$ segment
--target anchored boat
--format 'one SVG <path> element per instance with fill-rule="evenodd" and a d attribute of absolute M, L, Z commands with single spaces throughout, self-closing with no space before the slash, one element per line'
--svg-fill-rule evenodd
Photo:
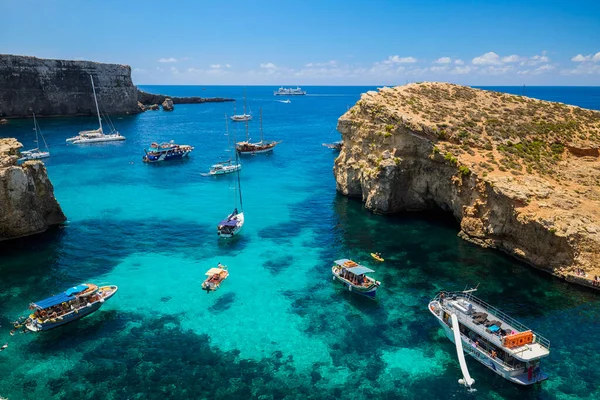
<path fill-rule="evenodd" d="M 367 274 L 375 271 L 348 259 L 335 260 L 332 268 L 333 280 L 337 280 L 347 286 L 349 291 L 371 298 L 375 298 L 377 290 L 381 283 L 366 275 Z"/>
<path fill-rule="evenodd" d="M 234 104 L 234 114 L 230 117 L 233 122 L 240 122 L 249 121 L 252 119 L 252 115 L 246 113 L 246 92 L 244 88 L 244 109 L 243 107 L 244 113 L 242 114 L 235 114 L 235 103 Z"/>
<path fill-rule="evenodd" d="M 223 281 L 227 278 L 229 274 L 226 266 L 219 263 L 218 267 L 209 269 L 205 274 L 208 278 L 202 283 L 202 288 L 208 292 L 217 290 L 220 286 Z"/>
<path fill-rule="evenodd" d="M 242 198 L 240 178 L 239 169 L 237 171 L 237 181 L 236 190 L 239 195 L 239 203 L 242 210 L 241 212 L 238 212 L 237 205 L 237 195 L 235 200 L 236 206 L 231 214 L 229 214 L 227 218 L 219 222 L 217 229 L 217 233 L 219 237 L 226 238 L 230 238 L 237 234 L 242 228 L 245 221 L 244 216 Z M 237 153 L 236 155 L 236 163 L 238 163 Z"/>
<path fill-rule="evenodd" d="M 36 136 L 35 142 L 38 147 L 30 150 L 22 151 L 21 154 L 21 158 L 18 159 L 18 161 L 23 161 L 41 159 L 46 158 L 50 156 L 50 152 L 49 151 L 48 146 L 36 120 L 35 113 L 33 113 L 34 128 Z M 41 136 L 45 148 L 45 152 L 39 149 L 39 136 Z"/>
<path fill-rule="evenodd" d="M 59 294 L 30 304 L 29 309 L 35 311 L 22 323 L 26 328 L 34 332 L 45 331 L 79 319 L 96 311 L 109 299 L 117 292 L 118 287 L 113 285 L 99 287 L 94 284 L 86 283 L 70 288 Z"/>
<path fill-rule="evenodd" d="M 226 161 L 217 163 L 211 166 L 208 175 L 221 175 L 235 172 L 241 169 L 241 165 L 237 159 L 234 161 L 230 159 Z M 225 116 L 226 128 L 226 132 L 225 134 L 228 138 L 228 147 L 227 151 L 230 151 L 231 143 L 229 131 L 228 126 L 228 119 L 226 114 Z"/>
<path fill-rule="evenodd" d="M 111 133 L 107 134 L 104 133 L 99 108 L 92 76 L 90 75 L 94 99 L 96 107 L 99 125 L 99 128 L 95 130 L 81 131 L 79 132 L 78 136 L 66 139 L 66 142 L 76 144 L 93 143 L 125 140 L 125 137 L 120 134 L 112 125 L 109 117 L 108 122 L 112 129 Z"/>
<path fill-rule="evenodd" d="M 159 144 L 157 143 L 152 143 L 149 149 L 143 149 L 146 154 L 142 157 L 144 162 L 151 163 L 181 159 L 188 156 L 189 154 L 194 148 L 188 145 L 179 145 L 172 142 Z"/>
<path fill-rule="evenodd" d="M 448 338 L 459 348 L 476 360 L 497 374 L 514 383 L 521 385 L 530 385 L 547 379 L 547 375 L 542 372 L 540 366 L 540 360 L 549 355 L 550 343 L 547 339 L 518 322 L 501 311 L 472 295 L 478 289 L 472 289 L 459 292 L 441 292 L 429 302 L 429 310 L 435 316 Z M 467 384 L 470 378 L 466 376 L 462 383 Z M 455 339 L 460 337 L 460 343 Z"/>
<path fill-rule="evenodd" d="M 248 125 L 246 122 L 246 141 L 237 143 L 236 148 L 237 152 L 242 155 L 252 155 L 261 153 L 265 153 L 273 151 L 274 147 L 281 142 L 273 141 L 265 141 L 263 137 L 262 116 L 262 107 L 260 110 L 260 129 L 261 141 L 253 143 L 250 140 L 248 130 Z"/>

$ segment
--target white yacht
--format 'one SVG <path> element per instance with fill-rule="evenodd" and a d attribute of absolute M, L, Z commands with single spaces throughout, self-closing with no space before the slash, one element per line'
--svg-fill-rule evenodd
<path fill-rule="evenodd" d="M 234 107 L 234 114 L 230 117 L 232 121 L 236 122 L 240 122 L 249 121 L 252 119 L 252 115 L 246 113 L 246 92 L 244 89 L 244 113 L 242 114 L 235 114 L 235 106 Z"/>
<path fill-rule="evenodd" d="M 277 91 L 273 91 L 275 96 L 282 95 L 306 95 L 306 91 L 304 91 L 300 88 L 299 87 L 295 88 L 288 88 L 280 87 Z"/>
<path fill-rule="evenodd" d="M 35 113 L 33 113 L 34 128 L 36 136 L 35 142 L 38 147 L 30 150 L 22 151 L 21 156 L 18 161 L 23 161 L 41 159 L 50 157 L 50 153 L 47 144 L 35 117 Z M 45 151 L 39 149 L 39 136 L 41 136 L 43 143 L 44 143 Z"/>
<path fill-rule="evenodd" d="M 445 334 L 456 346 L 463 377 L 459 382 L 469 387 L 475 382 L 470 378 L 464 359 L 463 351 L 495 373 L 512 382 L 521 385 L 530 385 L 547 379 L 547 375 L 543 373 L 540 367 L 540 360 L 549 355 L 550 344 L 549 340 L 534 332 L 501 311 L 479 299 L 471 294 L 478 289 L 472 289 L 459 292 L 441 292 L 429 302 L 429 310 L 437 319 Z"/>
<path fill-rule="evenodd" d="M 125 137 L 123 136 L 117 131 L 112 127 L 111 133 L 107 134 L 104 133 L 101 119 L 96 95 L 95 88 L 92 76 L 90 75 L 94 98 L 95 103 L 97 112 L 99 127 L 98 129 L 79 132 L 78 136 L 66 139 L 66 142 L 75 144 L 88 143 L 93 143 L 125 140 Z"/>

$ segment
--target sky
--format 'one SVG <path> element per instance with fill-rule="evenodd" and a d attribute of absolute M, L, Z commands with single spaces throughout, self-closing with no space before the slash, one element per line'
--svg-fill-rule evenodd
<path fill-rule="evenodd" d="M 506 0 L 481 1 L 373 0 L 269 0 L 223 1 L 183 0 L 174 1 L 86 0 L 0 0 L 0 54 L 15 54 L 58 59 L 87 60 L 131 65 L 134 84 L 265 85 L 392 85 L 418 81 L 442 81 L 472 85 L 600 85 L 600 1 Z"/>

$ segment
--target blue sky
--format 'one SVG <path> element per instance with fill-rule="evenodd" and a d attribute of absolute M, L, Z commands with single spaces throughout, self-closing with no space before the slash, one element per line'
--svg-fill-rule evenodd
<path fill-rule="evenodd" d="M 600 85 L 600 1 L 526 1 L 428 1 L 424 0 L 266 1 L 128 1 L 0 0 L 2 19 L 0 26 L 0 53 L 28 55 L 44 58 L 77 59 L 126 64 L 132 67 L 134 84 L 179 84 L 392 85 L 413 81 L 434 80 L 476 85 Z"/>

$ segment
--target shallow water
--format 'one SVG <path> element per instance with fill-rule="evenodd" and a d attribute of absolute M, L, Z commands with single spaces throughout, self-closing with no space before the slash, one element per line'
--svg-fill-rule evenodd
<path fill-rule="evenodd" d="M 565 283 L 493 251 L 481 249 L 457 238 L 457 223 L 446 214 L 372 215 L 357 201 L 336 195 L 332 169 L 335 154 L 320 145 L 340 139 L 334 130 L 337 118 L 370 87 L 312 87 L 307 97 L 292 98 L 291 104 L 278 103 L 268 87 L 248 87 L 248 104 L 256 119 L 250 122 L 251 138 L 258 139 L 258 108 L 263 107 L 265 138 L 283 141 L 272 154 L 242 158 L 241 184 L 246 222 L 240 235 L 230 240 L 218 240 L 215 226 L 235 205 L 235 176 L 201 177 L 212 163 L 229 157 L 223 114 L 233 112 L 233 104 L 176 105 L 175 112 L 150 111 L 136 116 L 113 117 L 115 125 L 127 138 L 126 142 L 67 147 L 64 140 L 82 129 L 96 128 L 92 117 L 43 119 L 39 122 L 53 153 L 45 164 L 69 223 L 40 235 L 0 244 L 0 342 L 9 342 L 9 348 L 0 353 L 0 396 L 16 399 L 74 398 L 83 399 L 287 398 L 544 399 L 600 398 L 600 357 L 595 339 L 600 323 L 599 297 L 595 293 Z M 458 290 L 480 284 L 478 295 L 550 339 L 551 353 L 542 366 L 551 379 L 532 388 L 517 388 L 467 357 L 477 392 L 467 393 L 457 382 L 461 375 L 454 348 L 427 309 L 428 300 L 440 290 Z M 9 335 L 10 321 L 26 313 L 28 303 L 86 281 L 119 285 L 119 292 L 94 315 L 46 333 Z M 374 268 L 382 286 L 375 301 L 356 297 L 331 280 L 331 261 L 347 256 Z M 145 165 L 140 159 L 150 142 L 172 140 L 197 147 L 188 160 L 165 165 Z M 539 88 L 537 96 L 599 109 L 599 89 Z M 174 95 L 234 96 L 241 100 L 242 87 L 142 87 L 146 90 Z M 220 262 L 229 266 L 230 276 L 216 293 L 207 294 L 199 289 L 205 271 Z M 18 120 L 0 128 L 0 137 L 15 136 L 28 147 L 34 145 L 30 120 Z M 230 124 L 230 136 L 245 137 L 243 124 Z M 379 250 L 387 260 L 377 264 L 368 254 Z M 527 96 L 536 97 L 535 88 L 527 88 Z M 503 88 L 518 94 L 521 88 Z"/>

